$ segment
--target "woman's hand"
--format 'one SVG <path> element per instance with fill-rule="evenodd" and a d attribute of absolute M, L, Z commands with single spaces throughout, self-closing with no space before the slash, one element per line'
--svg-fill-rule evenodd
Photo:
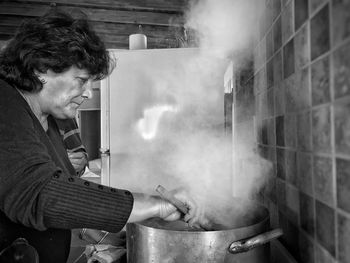
<path fill-rule="evenodd" d="M 197 227 L 196 226 L 200 225 L 200 221 L 203 216 L 201 209 L 196 203 L 194 199 L 183 189 L 177 189 L 169 192 L 170 194 L 184 204 L 187 209 L 187 213 L 184 215 L 183 220 L 191 226 Z M 182 214 L 176 207 L 164 199 L 160 199 L 161 202 L 159 208 L 159 217 L 163 218 L 164 220 L 171 221 L 177 220 L 181 218 Z"/>
<path fill-rule="evenodd" d="M 86 154 L 83 152 L 74 152 L 68 151 L 68 155 L 69 159 L 77 173 L 79 173 L 84 170 L 88 162 Z"/>
<path fill-rule="evenodd" d="M 144 220 L 153 217 L 159 217 L 165 220 L 172 221 L 177 220 L 181 218 L 183 214 L 173 205 L 167 201 L 158 196 L 149 195 L 138 193 L 133 193 L 134 201 L 134 205 L 128 221 L 129 222 L 135 222 Z M 198 227 L 198 228 L 204 224 L 205 220 L 203 215 L 203 211 L 190 196 L 185 190 L 181 189 L 170 191 L 173 196 L 182 202 L 188 208 L 188 212 L 184 215 L 183 220 L 193 227 Z"/>

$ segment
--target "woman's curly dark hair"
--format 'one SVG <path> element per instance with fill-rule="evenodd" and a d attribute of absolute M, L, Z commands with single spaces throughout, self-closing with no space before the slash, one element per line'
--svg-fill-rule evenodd
<path fill-rule="evenodd" d="M 34 72 L 36 71 L 44 73 L 49 69 L 57 73 L 61 73 L 73 66 L 86 70 L 93 79 L 98 80 L 105 78 L 114 68 L 114 62 L 110 57 L 102 41 L 91 28 L 86 18 L 75 19 L 70 15 L 60 11 L 52 10 L 45 15 L 23 23 L 14 37 L 1 52 L 0 57 L 0 78 L 4 79 L 18 88 L 32 92 L 38 91 L 42 89 L 42 84 Z"/>

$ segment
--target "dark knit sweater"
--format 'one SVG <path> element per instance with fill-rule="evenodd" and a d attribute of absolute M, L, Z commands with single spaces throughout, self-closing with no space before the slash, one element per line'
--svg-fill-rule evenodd
<path fill-rule="evenodd" d="M 40 262 L 65 262 L 70 240 L 70 235 L 68 229 L 81 228 L 103 229 L 112 232 L 119 232 L 125 224 L 130 214 L 133 204 L 133 197 L 129 191 L 116 189 L 89 182 L 75 176 L 66 153 L 63 142 L 52 118 L 49 119 L 49 129 L 46 133 L 26 102 L 15 88 L 0 79 L 0 218 L 0 249 L 7 245 L 19 236 L 28 238 L 30 243 L 39 250 Z"/>

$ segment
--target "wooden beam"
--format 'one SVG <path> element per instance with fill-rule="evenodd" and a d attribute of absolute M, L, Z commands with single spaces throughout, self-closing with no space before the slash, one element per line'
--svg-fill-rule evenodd
<path fill-rule="evenodd" d="M 104 40 L 108 42 L 125 42 L 128 46 L 129 36 L 130 34 L 137 33 L 139 29 L 137 25 L 121 24 L 115 23 L 95 22 L 91 22 L 91 24 L 94 29 L 99 36 L 105 36 Z M 171 27 L 149 26 L 147 25 L 142 28 L 142 32 L 146 35 L 149 43 L 153 46 L 152 42 L 161 43 L 166 43 L 165 46 L 178 47 L 177 41 L 183 37 L 183 31 L 176 27 Z M 0 33 L 8 35 L 13 36 L 22 21 L 15 16 L 0 16 Z"/>
<path fill-rule="evenodd" d="M 183 26 L 183 18 L 180 16 L 166 13 L 148 12 L 136 11 L 114 10 L 102 8 L 95 8 L 67 6 L 59 6 L 56 8 L 70 13 L 77 14 L 82 12 L 87 15 L 89 20 L 94 21 L 112 22 L 116 23 L 139 24 L 155 25 L 166 26 L 170 25 L 179 26 Z M 46 5 L 34 3 L 20 3 L 16 2 L 2 1 L 0 4 L 0 15 L 8 15 L 25 16 L 34 17 L 43 15 L 52 8 L 50 5 Z"/>
<path fill-rule="evenodd" d="M 17 26 L 5 25 L 1 25 L 0 23 L 0 34 L 8 35 L 12 37 L 15 33 L 18 27 Z"/>
<path fill-rule="evenodd" d="M 116 35 L 121 35 L 128 36 L 135 33 L 140 33 L 138 25 L 132 24 L 109 23 L 101 22 L 92 22 L 91 24 L 94 29 L 98 32 L 103 33 L 108 33 Z M 142 25 L 141 32 L 148 37 L 157 38 L 173 38 L 177 36 L 183 36 L 184 32 L 183 28 L 179 27 L 164 26 L 148 25 Z"/>
<path fill-rule="evenodd" d="M 91 26 L 98 32 L 103 33 L 108 33 L 116 35 L 124 35 L 124 36 L 136 33 L 139 33 L 139 25 L 134 24 L 114 23 L 94 21 L 90 21 Z M 142 25 L 141 29 L 142 33 L 149 37 L 170 38 L 184 35 L 184 29 L 181 27 L 164 26 L 152 25 Z M 25 17 L 9 15 L 2 15 L 0 18 L 0 25 L 5 26 L 10 26 L 19 27 L 23 21 L 27 18 Z M 32 18 L 27 17 L 28 20 Z"/>
<path fill-rule="evenodd" d="M 188 0 L 124 0 L 122 1 L 110 0 L 55 0 L 14 0 L 11 2 L 24 3 L 30 3 L 37 4 L 35 3 L 44 4 L 50 4 L 59 6 L 63 5 L 67 6 L 88 7 L 94 8 L 115 9 L 119 9 L 132 10 L 161 12 L 176 13 L 182 13 L 188 5 Z"/>
<path fill-rule="evenodd" d="M 0 33 L 0 40 L 2 41 L 6 41 L 8 40 L 13 36 L 11 35 Z"/>
<path fill-rule="evenodd" d="M 163 38 L 151 37 L 147 37 L 147 45 L 149 48 L 162 47 L 174 48 L 179 47 L 179 41 L 175 38 Z M 121 45 L 128 48 L 129 44 L 129 36 L 123 35 L 117 35 L 111 34 L 107 32 L 105 33 L 97 32 L 97 35 L 101 38 L 104 43 L 115 43 L 119 45 Z M 9 39 L 14 36 L 15 32 L 18 28 L 15 26 L 8 26 L 0 25 L 0 35 L 2 36 L 0 39 L 5 40 Z"/>
<path fill-rule="evenodd" d="M 20 26 L 20 25 L 25 18 L 26 17 L 11 16 L 5 15 L 1 15 L 0 18 L 0 25 L 15 26 L 17 27 Z"/>

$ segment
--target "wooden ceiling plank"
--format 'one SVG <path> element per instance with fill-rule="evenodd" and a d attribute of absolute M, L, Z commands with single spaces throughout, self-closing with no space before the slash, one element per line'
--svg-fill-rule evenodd
<path fill-rule="evenodd" d="M 5 1 L 1 1 L 3 2 L 0 2 L 0 15 L 8 15 L 29 16 L 33 16 L 35 17 L 44 15 L 47 12 L 51 9 L 51 7 L 46 5 L 38 5 L 24 4 L 20 4 L 12 2 L 10 3 Z"/>
<path fill-rule="evenodd" d="M 0 25 L 0 33 L 3 34 L 9 35 L 12 36 L 14 35 L 18 27 L 14 26 L 12 26 Z"/>
<path fill-rule="evenodd" d="M 162 25 L 166 26 L 172 23 L 172 21 L 176 21 L 173 26 L 180 26 L 183 24 L 179 23 L 182 19 L 180 17 L 163 13 L 145 12 L 128 11 L 112 10 L 103 9 L 83 8 L 79 8 L 67 6 L 61 6 L 58 8 L 67 12 L 74 13 L 82 12 L 86 14 L 90 20 L 95 21 L 115 22 L 120 23 L 143 24 L 149 24 Z M 40 16 L 49 11 L 51 7 L 46 5 L 30 4 L 20 4 L 13 2 L 0 2 L 0 14 L 5 15 L 39 16 Z"/>
<path fill-rule="evenodd" d="M 125 43 L 125 45 L 128 45 L 129 41 L 129 37 L 127 36 L 115 35 L 107 33 L 101 33 L 97 32 L 97 34 L 104 42 L 117 43 Z M 147 44 L 149 47 L 153 46 L 158 43 L 158 44 L 162 44 L 162 46 L 170 46 L 175 47 L 177 42 L 178 41 L 174 38 L 166 38 L 148 37 L 147 40 Z M 6 26 L 0 25 L 0 34 L 8 36 L 5 38 L 8 39 L 12 37 L 15 33 L 17 29 L 17 27 L 11 26 Z"/>
<path fill-rule="evenodd" d="M 139 26 L 135 24 L 113 23 L 94 21 L 90 21 L 90 23 L 96 32 L 104 33 L 108 33 L 116 35 L 120 35 L 129 36 L 130 34 L 139 33 Z M 174 35 L 183 35 L 183 30 L 182 28 L 167 26 L 147 25 L 143 25 L 141 29 L 143 34 L 149 37 L 170 38 L 174 37 Z M 7 26 L 12 26 L 19 27 L 23 20 L 25 20 L 25 17 L 14 16 L 8 15 L 0 16 L 0 25 Z"/>
<path fill-rule="evenodd" d="M 187 5 L 187 0 L 125 0 L 121 1 L 109 0 L 76 0 L 72 1 L 68 0 L 14 0 L 14 2 L 23 3 L 36 3 L 47 4 L 66 5 L 85 6 L 90 7 L 112 9 L 119 8 L 136 10 L 138 9 L 147 11 L 169 12 L 173 12 L 182 13 L 184 9 Z"/>
<path fill-rule="evenodd" d="M 180 20 L 176 17 L 171 15 L 159 13 L 141 12 L 120 11 L 116 10 L 91 9 L 86 8 L 79 9 L 87 14 L 90 20 L 95 21 L 115 22 L 135 24 L 140 24 L 161 25 L 166 26 L 170 24 L 172 20 Z M 76 9 L 69 7 L 62 7 L 62 9 L 71 12 Z"/>
<path fill-rule="evenodd" d="M 17 26 L 17 27 L 21 25 L 22 21 L 26 18 L 22 17 L 7 15 L 1 15 L 0 18 L 0 25 L 6 25 Z"/>
<path fill-rule="evenodd" d="M 91 24 L 96 31 L 102 33 L 107 33 L 119 35 L 124 35 L 129 36 L 130 34 L 139 33 L 138 25 L 132 24 L 105 23 L 103 22 L 92 22 Z M 183 35 L 183 30 L 176 27 L 175 28 L 170 26 L 168 27 L 148 25 L 143 25 L 141 31 L 144 34 L 148 37 L 171 38 L 175 35 Z"/>

